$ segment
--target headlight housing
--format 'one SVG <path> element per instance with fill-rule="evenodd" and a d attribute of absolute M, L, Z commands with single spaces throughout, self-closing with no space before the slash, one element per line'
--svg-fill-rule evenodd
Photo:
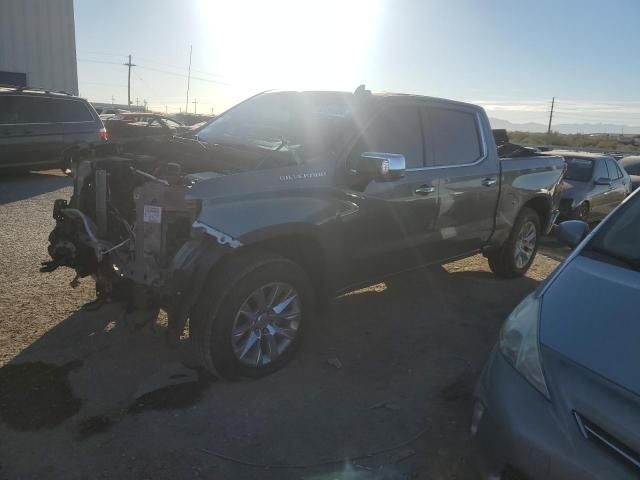
<path fill-rule="evenodd" d="M 542 368 L 539 341 L 539 320 L 541 300 L 532 293 L 519 304 L 510 315 L 501 329 L 499 341 L 499 349 L 508 362 L 535 388 L 549 400 L 550 397 Z"/>

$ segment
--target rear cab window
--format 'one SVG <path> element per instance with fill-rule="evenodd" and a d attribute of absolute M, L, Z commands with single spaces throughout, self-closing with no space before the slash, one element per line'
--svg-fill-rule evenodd
<path fill-rule="evenodd" d="M 461 108 L 435 107 L 424 107 L 422 110 L 425 140 L 431 148 L 429 165 L 438 166 L 455 166 L 472 164 L 481 160 L 483 156 L 483 150 L 481 140 L 481 134 L 476 114 L 470 110 Z"/>

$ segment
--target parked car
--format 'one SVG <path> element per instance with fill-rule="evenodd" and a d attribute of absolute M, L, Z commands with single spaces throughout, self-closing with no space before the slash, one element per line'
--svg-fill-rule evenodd
<path fill-rule="evenodd" d="M 623 168 L 629 176 L 631 181 L 632 187 L 632 191 L 640 187 L 640 156 L 625 156 L 618 162 Z"/>
<path fill-rule="evenodd" d="M 583 241 L 589 227 L 582 221 L 566 221 L 555 228 L 559 239 L 577 249 L 560 267 L 513 311 L 502 328 L 499 340 L 487 363 L 476 388 L 471 427 L 478 467 L 484 478 L 509 479 L 636 479 L 640 477 L 640 363 L 638 305 L 640 288 L 640 191 L 636 191 Z"/>
<path fill-rule="evenodd" d="M 123 150 L 129 152 L 138 152 L 155 153 L 153 149 L 174 135 L 187 131 L 189 129 L 176 120 L 161 115 L 150 113 L 120 113 L 103 121 L 107 129 L 111 143 L 117 145 Z"/>
<path fill-rule="evenodd" d="M 374 95 L 361 89 L 354 94 L 333 92 L 274 92 L 257 95 L 226 112 L 188 138 L 174 137 L 161 157 L 105 158 L 84 162 L 77 172 L 72 201 L 58 200 L 53 211 L 58 223 L 51 235 L 49 249 L 52 259 L 45 270 L 68 265 L 81 276 L 96 275 L 99 294 L 128 302 L 128 312 L 147 312 L 152 320 L 161 306 L 169 312 L 170 337 L 178 339 L 189 317 L 192 352 L 203 366 L 228 378 L 265 376 L 290 360 L 315 309 L 334 294 L 410 269 L 484 252 L 494 273 L 506 277 L 523 276 L 535 258 L 539 240 L 554 222 L 564 159 L 552 156 L 499 159 L 486 113 L 480 106 L 413 95 Z"/>
<path fill-rule="evenodd" d="M 90 155 L 93 150 L 102 146 L 107 139 L 107 133 L 102 122 L 93 108 L 86 100 L 66 93 L 25 87 L 0 87 L 0 170 L 39 170 L 57 167 L 66 169 L 75 161 Z"/>
<path fill-rule="evenodd" d="M 560 220 L 577 219 L 592 223 L 602 220 L 606 215 L 628 196 L 631 191 L 631 180 L 626 172 L 618 166 L 617 162 L 611 157 L 593 153 L 564 151 L 557 150 L 544 153 L 563 156 L 567 164 L 567 169 L 562 186 L 562 198 L 560 204 Z"/>
<path fill-rule="evenodd" d="M 99 107 L 95 109 L 104 123 L 104 121 L 113 117 L 119 115 L 126 113 L 132 113 L 128 110 L 116 108 L 111 108 Z"/>

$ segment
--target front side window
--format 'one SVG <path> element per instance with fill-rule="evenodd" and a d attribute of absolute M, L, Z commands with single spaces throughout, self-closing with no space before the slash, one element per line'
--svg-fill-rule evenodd
<path fill-rule="evenodd" d="M 478 125 L 475 114 L 468 111 L 436 107 L 424 108 L 424 124 L 426 129 L 425 136 L 432 148 L 434 165 L 454 166 L 474 163 L 482 157 L 482 150 Z"/>
<path fill-rule="evenodd" d="M 424 166 L 423 144 L 421 130 L 419 112 L 417 108 L 411 107 L 391 107 L 377 116 L 367 128 L 355 145 L 349 158 L 349 164 L 354 165 L 360 155 L 365 152 L 376 152 L 402 154 L 405 158 L 407 168 L 419 168 Z"/>

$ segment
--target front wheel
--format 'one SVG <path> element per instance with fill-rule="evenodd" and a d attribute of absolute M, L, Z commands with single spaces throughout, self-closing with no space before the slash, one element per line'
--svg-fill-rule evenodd
<path fill-rule="evenodd" d="M 509 237 L 502 247 L 497 251 L 488 255 L 489 266 L 495 274 L 503 277 L 510 278 L 523 276 L 527 272 L 534 260 L 538 247 L 540 235 L 540 219 L 537 213 L 532 209 L 525 207 L 519 214 Z"/>
<path fill-rule="evenodd" d="M 192 312 L 190 323 L 190 337 L 200 364 L 209 370 L 225 378 L 234 379 L 242 377 L 258 378 L 272 373 L 286 364 L 293 356 L 301 341 L 305 327 L 310 320 L 313 309 L 313 293 L 311 284 L 305 272 L 294 262 L 278 256 L 267 254 L 254 254 L 230 261 L 221 272 L 213 275 Z"/>

